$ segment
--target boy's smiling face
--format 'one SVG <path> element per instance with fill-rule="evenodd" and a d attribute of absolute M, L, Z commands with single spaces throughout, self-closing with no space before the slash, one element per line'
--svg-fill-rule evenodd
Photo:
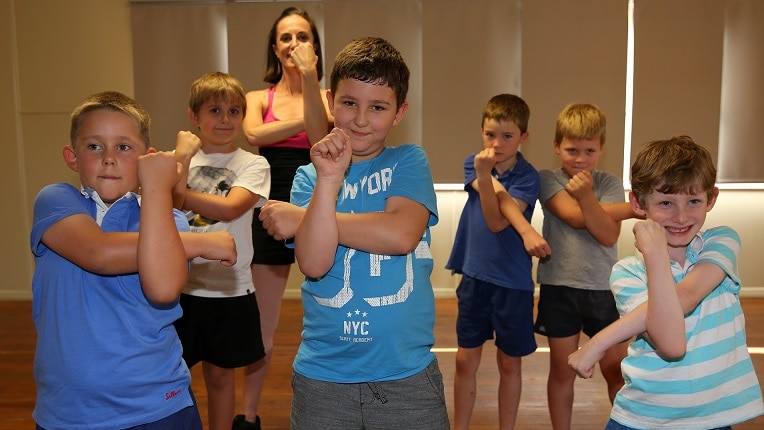
<path fill-rule="evenodd" d="M 327 96 L 330 109 L 334 117 L 335 126 L 345 131 L 350 137 L 352 149 L 352 161 L 357 162 L 372 158 L 381 153 L 385 146 L 385 139 L 391 128 L 399 123 L 408 107 L 407 102 L 396 109 L 396 96 L 393 89 L 385 85 L 376 85 L 353 79 L 343 79 L 338 83 L 335 95 L 328 91 Z"/>
<path fill-rule="evenodd" d="M 73 170 L 79 173 L 83 187 L 94 189 L 108 206 L 129 192 L 137 191 L 139 185 L 137 173 L 137 163 L 138 157 L 147 153 L 147 148 L 141 136 L 138 122 L 133 118 L 123 113 L 108 109 L 97 109 L 86 114 L 82 120 L 80 129 L 74 147 L 67 145 L 63 151 L 65 162 Z"/>
<path fill-rule="evenodd" d="M 644 209 L 639 203 L 634 195 L 630 192 L 630 201 L 635 212 L 661 225 L 665 231 L 671 259 L 675 261 L 684 261 L 686 248 L 694 237 L 703 227 L 707 214 L 714 206 L 718 192 L 716 187 L 710 200 L 705 190 L 698 193 L 687 193 L 665 194 L 655 190 L 646 196 Z"/>

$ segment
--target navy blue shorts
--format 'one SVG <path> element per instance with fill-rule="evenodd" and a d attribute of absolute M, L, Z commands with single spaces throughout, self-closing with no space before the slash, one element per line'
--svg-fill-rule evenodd
<path fill-rule="evenodd" d="M 535 351 L 537 347 L 533 330 L 533 292 L 502 287 L 463 275 L 456 292 L 458 300 L 458 313 L 456 326 L 458 346 L 464 348 L 476 348 L 496 336 L 495 343 L 498 349 L 510 356 L 519 357 L 528 355 Z"/>
<path fill-rule="evenodd" d="M 265 356 L 260 325 L 260 317 L 257 302 L 254 294 L 250 293 L 242 296 L 227 298 L 211 298 L 180 294 L 180 304 L 183 310 L 183 316 L 175 322 L 175 327 L 183 347 L 183 357 L 189 368 L 202 361 L 224 368 L 233 368 L 242 367 L 257 362 Z"/>
<path fill-rule="evenodd" d="M 128 428 L 123 430 L 163 430 L 172 429 L 195 430 L 202 430 L 203 428 L 201 419 L 196 401 L 190 386 L 189 385 L 188 389 L 194 404 L 185 408 L 177 412 L 157 421 Z M 36 430 L 46 430 L 42 426 L 36 425 Z"/>
<path fill-rule="evenodd" d="M 563 286 L 547 285 L 541 285 L 537 318 L 534 328 L 535 332 L 548 337 L 559 338 L 570 337 L 582 331 L 591 338 L 611 323 L 619 319 L 619 315 L 612 292 L 608 290 L 585 290 Z"/>

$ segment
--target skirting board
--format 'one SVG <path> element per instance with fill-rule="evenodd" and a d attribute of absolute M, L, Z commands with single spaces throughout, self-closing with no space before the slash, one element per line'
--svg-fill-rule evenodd
<path fill-rule="evenodd" d="M 0 300 L 9 301 L 17 301 L 32 300 L 31 290 L 12 290 L 10 291 L 0 291 Z M 745 297 L 764 298 L 764 286 L 750 287 L 752 286 L 745 286 L 741 291 L 740 297 Z M 434 292 L 435 298 L 451 298 L 455 297 L 455 292 L 453 288 L 434 288 Z M 300 299 L 300 291 L 295 289 L 288 289 L 284 295 L 284 299 Z"/>
<path fill-rule="evenodd" d="M 749 287 L 747 286 L 742 288 L 740 296 L 743 297 L 764 298 L 764 287 Z M 455 290 L 451 288 L 434 288 L 434 292 L 435 298 L 451 298 L 455 297 Z M 290 289 L 285 292 L 284 299 L 300 299 L 300 291 L 298 290 Z M 536 291 L 536 295 L 538 295 L 538 288 Z"/>

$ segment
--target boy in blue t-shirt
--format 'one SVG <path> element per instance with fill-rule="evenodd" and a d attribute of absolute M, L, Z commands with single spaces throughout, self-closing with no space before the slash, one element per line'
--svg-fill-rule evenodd
<path fill-rule="evenodd" d="M 306 208 L 295 235 L 294 246 L 299 268 L 308 277 L 301 287 L 305 327 L 294 365 L 291 429 L 398 428 L 429 430 L 449 430 L 442 378 L 433 352 L 435 308 L 430 276 L 433 266 L 429 228 L 437 222 L 437 207 L 432 177 L 424 150 L 419 145 L 386 146 L 385 140 L 391 128 L 401 121 L 406 110 L 409 70 L 399 52 L 385 40 L 371 37 L 351 41 L 338 55 L 333 66 L 328 100 L 337 128 L 310 149 L 312 164 L 299 168 L 292 188 L 291 203 Z"/>
<path fill-rule="evenodd" d="M 531 256 L 542 258 L 550 253 L 549 246 L 530 224 L 539 191 L 539 174 L 518 150 L 529 136 L 527 129 L 530 112 L 526 103 L 516 95 L 500 94 L 490 99 L 483 112 L 481 131 L 484 150 L 467 157 L 464 163 L 465 186 L 468 196 L 459 224 L 451 255 L 446 268 L 463 275 L 457 290 L 458 301 L 456 371 L 454 383 L 454 423 L 457 430 L 468 429 L 477 391 L 477 371 L 480 364 L 483 344 L 496 335 L 497 357 L 500 377 L 498 399 L 500 428 L 511 428 L 516 419 L 521 389 L 521 358 L 537 350 L 533 330 L 534 287 Z"/>
<path fill-rule="evenodd" d="M 177 299 L 187 279 L 188 260 L 199 255 L 231 266 L 236 260 L 235 244 L 229 233 L 216 233 L 206 236 L 187 233 L 188 225 L 181 213 L 172 211 L 172 189 L 182 176 L 173 153 L 157 153 L 149 144 L 149 114 L 134 101 L 118 92 L 103 92 L 88 97 L 71 113 L 71 143 L 62 151 L 67 166 L 80 174 L 81 190 L 63 182 L 44 187 L 36 198 L 30 243 L 36 261 L 33 282 L 33 316 L 38 335 L 34 367 L 37 395 L 33 416 L 39 428 L 61 429 L 168 428 L 201 429 L 201 421 L 190 386 L 190 372 L 181 358 L 181 346 L 172 323 L 182 314 Z M 192 133 L 179 132 L 178 141 L 196 140 Z"/>

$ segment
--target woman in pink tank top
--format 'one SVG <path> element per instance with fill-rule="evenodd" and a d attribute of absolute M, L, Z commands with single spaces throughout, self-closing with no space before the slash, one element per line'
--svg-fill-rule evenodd
<path fill-rule="evenodd" d="M 321 139 L 330 131 L 333 121 L 326 98 L 326 92 L 319 83 L 323 76 L 323 64 L 319 34 L 316 26 L 306 11 L 290 6 L 283 11 L 270 30 L 265 82 L 270 84 L 269 88 L 247 93 L 247 110 L 243 125 L 244 134 L 249 144 L 258 147 L 259 153 L 267 159 L 271 168 L 271 187 L 268 206 L 286 211 L 296 207 L 288 204 L 292 181 L 298 167 L 310 163 L 309 152 L 311 145 Z M 251 268 L 261 320 L 262 337 L 266 352 L 265 363 L 246 369 L 243 390 L 244 413 L 234 419 L 233 430 L 260 429 L 260 418 L 257 413 L 260 396 L 272 354 L 273 336 L 277 326 L 282 298 L 294 258 L 293 249 L 285 247 L 284 236 L 272 237 L 259 219 L 260 209 L 256 209 L 252 227 L 254 253 Z"/>

